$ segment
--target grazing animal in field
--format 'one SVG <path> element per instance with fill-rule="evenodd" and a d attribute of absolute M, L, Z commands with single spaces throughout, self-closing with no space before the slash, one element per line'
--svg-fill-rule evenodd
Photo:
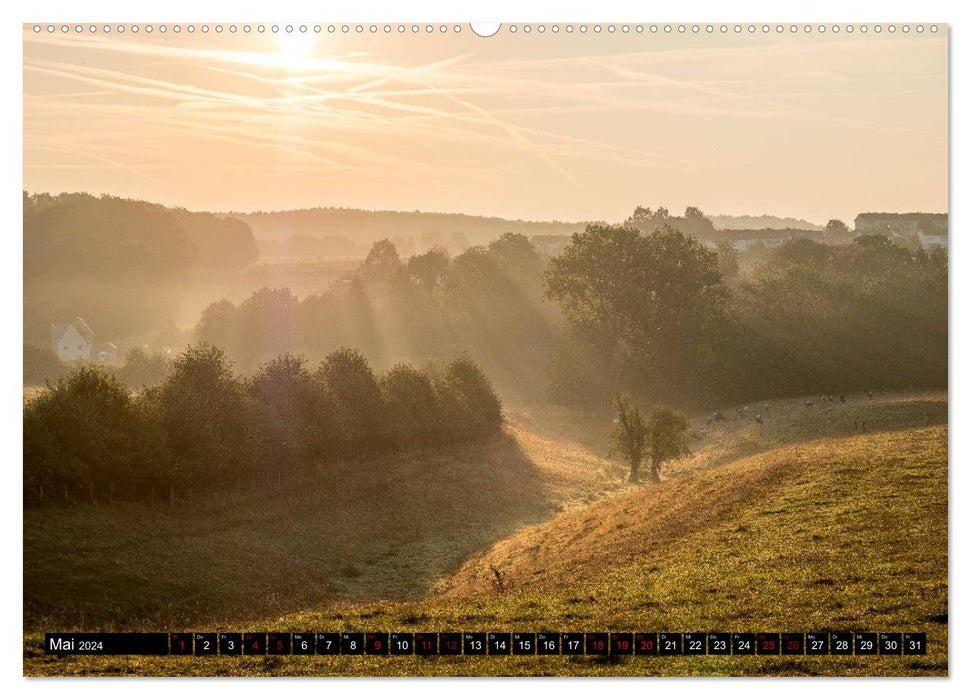
<path fill-rule="evenodd" d="M 869 399 L 872 400 L 874 396 L 873 392 L 872 391 L 868 391 L 867 394 Z"/>
<path fill-rule="evenodd" d="M 743 415 L 741 408 L 737 407 L 735 408 L 737 417 L 741 418 Z"/>
<path fill-rule="evenodd" d="M 761 414 L 756 414 L 755 416 L 755 420 L 757 424 L 764 425 L 763 420 Z"/>
<path fill-rule="evenodd" d="M 706 426 L 710 426 L 712 423 L 714 418 L 713 415 L 708 415 L 705 420 Z"/>
<path fill-rule="evenodd" d="M 812 401 L 805 401 L 805 407 L 808 408 L 813 408 L 814 404 Z"/>
<path fill-rule="evenodd" d="M 724 415 L 720 411 L 716 411 L 713 416 L 715 421 L 718 422 L 725 421 L 726 419 Z"/>
<path fill-rule="evenodd" d="M 846 403 L 846 396 L 842 394 L 839 397 L 840 402 L 842 403 Z"/>

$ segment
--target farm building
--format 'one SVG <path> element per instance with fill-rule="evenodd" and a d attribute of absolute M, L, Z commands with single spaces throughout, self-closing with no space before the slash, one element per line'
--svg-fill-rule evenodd
<path fill-rule="evenodd" d="M 94 332 L 82 318 L 78 317 L 66 324 L 51 324 L 51 340 L 53 348 L 58 356 L 63 361 L 85 361 L 90 360 L 94 349 L 95 339 Z"/>

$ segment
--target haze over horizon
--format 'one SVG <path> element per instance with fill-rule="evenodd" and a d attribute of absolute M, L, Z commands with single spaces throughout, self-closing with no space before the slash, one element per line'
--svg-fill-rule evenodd
<path fill-rule="evenodd" d="M 677 214 L 690 204 L 711 214 L 795 217 L 822 224 L 832 217 L 850 221 L 860 211 L 948 211 L 948 65 L 946 32 L 938 35 L 761 35 L 511 34 L 506 31 L 488 39 L 462 34 L 267 34 L 36 34 L 24 27 L 24 187 L 33 192 L 85 191 L 146 200 L 193 210 L 249 212 L 324 207 L 456 213 L 540 221 L 624 220 L 636 205 L 665 206 Z"/>

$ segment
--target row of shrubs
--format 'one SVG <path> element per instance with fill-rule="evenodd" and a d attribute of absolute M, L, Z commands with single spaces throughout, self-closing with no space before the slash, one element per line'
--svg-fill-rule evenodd
<path fill-rule="evenodd" d="M 171 372 L 162 383 L 136 392 L 100 367 L 74 369 L 24 404 L 24 500 L 29 505 L 70 493 L 111 494 L 112 498 L 149 499 L 174 491 L 202 494 L 291 480 L 317 465 L 334 460 L 377 456 L 407 449 L 477 442 L 499 431 L 502 421 L 500 401 L 485 375 L 471 358 L 462 355 L 443 367 L 422 371 L 402 363 L 377 376 L 361 352 L 344 348 L 331 353 L 317 368 L 309 368 L 304 357 L 284 354 L 264 364 L 252 377 L 235 376 L 223 350 L 205 343 L 188 347 L 173 363 Z"/>

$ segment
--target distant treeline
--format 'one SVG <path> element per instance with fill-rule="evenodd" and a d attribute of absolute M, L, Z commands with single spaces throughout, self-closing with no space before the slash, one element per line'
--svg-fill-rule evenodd
<path fill-rule="evenodd" d="M 538 235 L 569 235 L 585 224 L 550 221 L 528 221 L 450 213 L 387 211 L 374 211 L 346 208 L 329 207 L 296 210 L 228 214 L 247 223 L 252 229 L 256 237 L 263 240 L 281 240 L 304 237 L 320 238 L 343 237 L 359 245 L 367 245 L 381 239 L 411 239 L 417 247 L 415 253 L 440 245 L 451 249 L 450 240 L 457 233 L 469 245 L 486 243 L 509 231 L 527 236 Z"/>
<path fill-rule="evenodd" d="M 90 323 L 100 338 L 113 339 L 156 329 L 173 319 L 185 285 L 194 278 L 208 279 L 235 271 L 256 260 L 257 248 L 249 226 L 237 219 L 164 207 L 156 204 L 107 196 L 96 197 L 81 193 L 52 195 L 23 193 L 24 289 L 24 334 L 28 342 L 43 345 L 49 343 L 49 324 L 81 316 Z"/>
<path fill-rule="evenodd" d="M 495 434 L 502 424 L 501 403 L 487 378 L 471 358 L 460 356 L 443 367 L 421 371 L 402 363 L 377 376 L 361 352 L 345 348 L 333 352 L 316 368 L 309 367 L 303 357 L 287 354 L 272 359 L 250 377 L 235 376 L 222 350 L 206 343 L 188 347 L 173 363 L 170 375 L 158 386 L 135 392 L 99 367 L 81 367 L 53 383 L 24 406 L 24 500 L 30 504 L 109 498 L 143 500 L 177 498 L 269 484 L 285 484 L 329 461 L 376 456 L 419 447 L 438 447 L 477 441 Z"/>
<path fill-rule="evenodd" d="M 727 229 L 776 229 L 822 230 L 823 226 L 801 219 L 790 217 L 780 217 L 766 214 L 760 215 L 716 215 L 708 214 L 707 216 L 712 222 L 716 230 Z"/>

